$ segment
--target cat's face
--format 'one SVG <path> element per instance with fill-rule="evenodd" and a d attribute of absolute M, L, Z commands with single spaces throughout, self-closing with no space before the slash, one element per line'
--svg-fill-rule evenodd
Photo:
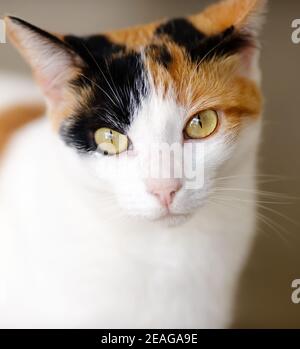
<path fill-rule="evenodd" d="M 258 0 L 228 0 L 209 8 L 201 14 L 182 19 L 171 20 L 111 33 L 81 38 L 69 35 L 62 36 L 49 34 L 15 18 L 7 18 L 8 32 L 13 40 L 33 66 L 37 79 L 46 96 L 53 124 L 62 140 L 74 150 L 83 167 L 92 172 L 99 180 L 99 186 L 114 194 L 121 208 L 131 215 L 152 219 L 175 219 L 186 217 L 205 203 L 214 184 L 214 180 L 226 162 L 230 162 L 237 147 L 250 142 L 243 140 L 254 126 L 261 111 L 261 100 L 257 62 L 255 18 L 263 2 Z"/>

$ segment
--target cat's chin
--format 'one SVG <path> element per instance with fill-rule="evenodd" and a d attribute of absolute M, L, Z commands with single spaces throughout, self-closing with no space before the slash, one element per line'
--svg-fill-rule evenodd
<path fill-rule="evenodd" d="M 169 213 L 165 215 L 155 219 L 153 221 L 159 224 L 170 227 L 173 227 L 184 224 L 189 218 L 190 216 L 190 214 L 175 214 Z"/>
<path fill-rule="evenodd" d="M 179 226 L 185 223 L 192 215 L 193 214 L 176 214 L 168 213 L 159 216 L 153 217 L 138 215 L 128 215 L 128 218 L 134 220 L 132 221 L 141 222 L 147 222 L 147 221 L 152 224 L 159 225 L 166 227 L 174 227 Z"/>

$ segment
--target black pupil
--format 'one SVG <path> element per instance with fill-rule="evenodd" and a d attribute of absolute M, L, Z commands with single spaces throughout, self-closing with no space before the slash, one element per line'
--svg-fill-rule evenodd
<path fill-rule="evenodd" d="M 198 122 L 201 128 L 203 128 L 201 118 L 199 115 L 197 116 Z"/>

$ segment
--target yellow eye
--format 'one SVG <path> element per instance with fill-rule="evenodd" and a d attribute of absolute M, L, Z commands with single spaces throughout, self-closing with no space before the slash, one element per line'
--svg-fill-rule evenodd
<path fill-rule="evenodd" d="M 106 155 L 116 155 L 125 151 L 128 149 L 129 142 L 127 136 L 108 128 L 100 128 L 95 132 L 94 137 L 96 143 L 98 147 L 98 149 Z"/>
<path fill-rule="evenodd" d="M 213 133 L 217 127 L 218 123 L 218 115 L 216 111 L 212 110 L 206 110 L 195 115 L 190 119 L 186 126 L 184 131 L 186 136 L 189 138 L 194 139 L 202 139 L 207 137 Z"/>

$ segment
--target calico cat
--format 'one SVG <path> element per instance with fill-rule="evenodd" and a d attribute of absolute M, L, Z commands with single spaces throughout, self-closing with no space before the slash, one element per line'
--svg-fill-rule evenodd
<path fill-rule="evenodd" d="M 206 328 L 230 326 L 234 316 L 234 301 L 239 275 L 248 255 L 255 232 L 256 219 L 255 190 L 256 160 L 261 127 L 262 99 L 260 84 L 258 37 L 265 0 L 223 0 L 193 16 L 162 21 L 133 28 L 85 37 L 49 33 L 15 17 L 5 17 L 8 37 L 29 63 L 46 102 L 46 112 L 43 101 L 30 82 L 2 75 L 0 85 L 1 99 L 0 122 L 1 134 L 0 209 L 0 327 L 11 328 Z M 149 150 L 154 145 L 177 145 L 178 152 L 172 150 L 170 167 L 160 157 L 153 159 Z M 165 168 L 183 168 L 187 162 L 197 169 L 196 178 L 161 174 Z M 247 204 L 232 205 L 241 198 L 239 188 L 247 192 Z M 151 171 L 143 171 L 153 164 L 159 174 L 155 177 Z M 179 156 L 180 150 L 184 151 L 184 158 Z"/>

